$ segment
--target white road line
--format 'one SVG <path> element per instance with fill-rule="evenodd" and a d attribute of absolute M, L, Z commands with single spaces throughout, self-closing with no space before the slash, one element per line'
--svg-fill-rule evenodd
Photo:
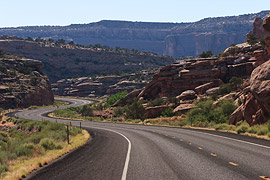
<path fill-rule="evenodd" d="M 105 130 L 113 132 L 118 134 L 125 138 L 128 142 L 128 149 L 127 153 L 124 167 L 121 180 L 126 180 L 127 176 L 127 173 L 130 159 L 131 149 L 131 143 L 129 139 L 124 135 L 116 131 L 104 128 L 97 127 L 91 126 L 84 126 L 86 125 L 82 126 L 83 127 L 87 127 L 97 129 Z"/>
<path fill-rule="evenodd" d="M 244 143 L 256 146 L 265 148 L 270 149 L 270 147 L 254 143 L 246 141 L 236 139 L 222 136 L 218 135 L 211 134 L 203 132 L 193 131 L 194 132 L 202 134 L 205 134 L 210 136 L 219 137 L 225 139 L 227 139 L 235 141 Z"/>

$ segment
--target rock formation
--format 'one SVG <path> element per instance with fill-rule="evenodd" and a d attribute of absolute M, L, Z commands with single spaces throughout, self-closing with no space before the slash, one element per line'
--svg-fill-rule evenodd
<path fill-rule="evenodd" d="M 266 31 L 266 30 L 263 26 L 263 22 L 265 25 L 266 21 L 265 23 L 262 18 L 258 17 L 254 20 L 253 26 L 253 30 L 248 33 L 247 38 L 250 35 L 254 35 L 257 39 L 261 39 L 266 37 L 269 36 L 270 36 L 270 32 Z"/>
<path fill-rule="evenodd" d="M 69 41 L 73 39 L 74 43 L 87 45 L 92 44 L 100 44 L 112 47 L 121 47 L 131 49 L 133 48 L 142 51 L 149 51 L 172 56 L 194 56 L 199 54 L 203 51 L 212 50 L 216 54 L 221 52 L 231 44 L 237 44 L 243 42 L 245 38 L 245 36 L 252 27 L 252 21 L 257 17 L 264 18 L 270 11 L 263 11 L 259 13 L 225 17 L 208 18 L 192 23 L 164 23 L 142 22 L 114 21 L 108 21 L 108 20 L 87 24 L 74 24 L 67 26 L 33 26 L 13 28 L 0 28 L 0 35 L 13 35 L 25 38 L 29 36 L 35 38 L 39 37 L 44 38 L 50 38 L 57 39 L 62 38 Z"/>
<path fill-rule="evenodd" d="M 235 124 L 242 120 L 246 120 L 250 125 L 263 124 L 269 120 L 270 116 L 270 60 L 261 63 L 257 68 L 255 68 L 251 75 L 249 83 L 250 86 L 246 85 L 247 87 L 243 90 L 241 98 L 242 97 L 243 101 L 242 105 L 237 108 L 231 116 L 229 122 L 231 124 Z M 269 22 L 270 13 L 264 21 L 263 26 L 269 33 L 270 21 Z M 266 57 L 270 58 L 269 43 L 269 37 L 265 39 L 266 49 L 267 50 Z M 256 53 L 261 53 L 260 51 Z"/>
<path fill-rule="evenodd" d="M 48 105 L 53 103 L 54 97 L 52 92 L 50 83 L 47 77 L 42 74 L 42 68 L 43 66 L 41 61 L 29 59 L 20 58 L 15 56 L 7 55 L 2 55 L 0 58 L 0 108 L 8 109 L 9 108 L 16 108 L 27 107 L 33 105 Z"/>
<path fill-rule="evenodd" d="M 147 82 L 144 80 L 143 81 L 135 78 L 137 76 L 141 78 L 143 75 L 135 74 L 128 74 L 130 75 L 120 76 L 103 76 L 94 78 L 88 77 L 84 77 L 68 79 L 64 79 L 60 80 L 53 84 L 52 85 L 52 91 L 53 89 L 55 95 L 66 96 L 92 97 L 101 97 L 106 95 L 107 96 L 115 94 L 119 92 L 125 91 L 130 92 L 137 89 L 141 89 L 145 86 Z M 149 76 L 152 74 L 150 73 L 148 74 L 144 74 L 144 77 L 145 76 Z M 135 80 L 128 80 L 130 79 L 134 78 L 133 79 Z M 143 78 L 147 80 L 147 77 Z"/>
<path fill-rule="evenodd" d="M 240 57 L 238 56 L 233 57 L 217 58 L 209 58 L 195 59 L 189 60 L 185 63 L 176 63 L 160 68 L 159 72 L 153 76 L 153 79 L 147 85 L 139 95 L 139 97 L 142 97 L 146 99 L 154 99 L 160 97 L 174 97 L 178 95 L 187 90 L 194 90 L 199 94 L 204 94 L 208 89 L 219 86 L 226 82 L 233 77 L 240 77 L 245 78 L 249 77 L 253 69 L 254 62 L 248 60 L 253 58 L 250 54 L 245 61 L 237 64 L 238 63 L 234 61 Z"/>
<path fill-rule="evenodd" d="M 44 72 L 49 78 L 51 82 L 55 82 L 58 80 L 66 78 L 71 78 L 77 76 L 82 77 L 87 76 L 102 75 L 102 73 L 107 74 L 118 74 L 136 72 L 141 70 L 154 69 L 174 62 L 174 59 L 170 57 L 144 52 L 127 52 L 123 51 L 107 50 L 100 48 L 94 49 L 80 48 L 76 47 L 68 48 L 68 46 L 58 47 L 53 47 L 47 44 L 38 43 L 29 41 L 15 39 L 11 39 L 8 37 L 1 37 L 5 39 L 0 40 L 0 48 L 11 54 L 28 58 L 40 60 L 44 63 Z"/>

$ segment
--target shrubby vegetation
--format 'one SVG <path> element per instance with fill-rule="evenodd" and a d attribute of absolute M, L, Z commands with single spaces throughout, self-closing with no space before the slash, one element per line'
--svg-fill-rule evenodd
<path fill-rule="evenodd" d="M 14 160 L 21 157 L 30 157 L 42 155 L 47 151 L 55 149 L 62 149 L 62 145 L 66 139 L 66 128 L 64 124 L 57 124 L 46 121 L 40 122 L 21 119 L 7 118 L 7 122 L 11 122 L 16 125 L 12 128 L 6 131 L 0 130 L 0 173 L 1 177 L 7 170 L 8 172 L 9 161 Z M 74 136 L 81 132 L 81 130 L 73 126 L 70 130 L 70 134 Z"/>
<path fill-rule="evenodd" d="M 229 94 L 229 93 L 238 89 L 243 83 L 243 79 L 235 77 L 232 77 L 229 81 L 229 83 L 225 84 L 221 86 L 220 85 L 219 94 L 222 95 Z"/>
<path fill-rule="evenodd" d="M 122 91 L 124 92 L 120 92 L 113 95 L 107 98 L 105 106 L 107 107 L 111 106 L 119 100 L 123 99 L 128 93 L 127 91 Z"/>
<path fill-rule="evenodd" d="M 208 99 L 204 99 L 196 103 L 196 105 L 197 107 L 191 110 L 187 113 L 188 119 L 191 125 L 198 123 L 203 123 L 207 124 L 213 122 L 217 124 L 225 123 L 229 123 L 228 122 L 229 117 L 233 111 L 237 108 L 234 104 L 232 100 L 224 100 L 220 102 L 215 106 L 213 105 L 213 101 Z"/>
<path fill-rule="evenodd" d="M 204 51 L 198 56 L 201 58 L 208 58 L 213 56 L 213 54 L 211 50 L 207 51 L 206 52 Z"/>

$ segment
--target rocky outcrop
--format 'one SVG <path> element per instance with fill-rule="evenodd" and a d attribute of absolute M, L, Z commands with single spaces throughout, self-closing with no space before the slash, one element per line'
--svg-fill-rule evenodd
<path fill-rule="evenodd" d="M 268 16 L 264 19 L 263 24 L 264 29 L 268 31 L 269 33 L 270 31 L 270 14 L 268 14 Z"/>
<path fill-rule="evenodd" d="M 182 92 L 179 96 L 175 97 L 178 99 L 183 100 L 191 100 L 197 98 L 195 91 L 191 90 L 189 90 Z"/>
<path fill-rule="evenodd" d="M 249 77 L 253 69 L 253 62 L 248 62 L 236 64 L 235 60 L 239 58 L 239 55 L 234 57 L 216 58 L 209 58 L 195 59 L 189 60 L 185 63 L 176 63 L 160 68 L 159 72 L 153 76 L 153 79 L 147 85 L 139 95 L 139 97 L 142 97 L 146 99 L 154 99 L 160 97 L 174 97 L 178 95 L 187 90 L 195 90 L 199 94 L 205 93 L 209 89 L 221 85 L 226 82 L 233 77 L 240 77 L 244 78 Z"/>
<path fill-rule="evenodd" d="M 173 106 L 171 105 L 160 105 L 162 106 L 149 107 L 145 109 L 145 112 L 146 118 L 152 118 L 159 117 L 161 114 L 163 112 L 167 109 Z"/>
<path fill-rule="evenodd" d="M 37 60 L 27 59 L 20 58 L 15 56 L 6 55 L 1 57 L 0 58 L 0 104 L 0 108 L 8 109 L 9 108 L 15 108 L 28 107 L 32 105 L 48 105 L 53 103 L 54 97 L 52 92 L 50 83 L 47 77 L 42 74 L 42 62 Z"/>
<path fill-rule="evenodd" d="M 268 36 L 270 36 L 270 32 L 267 31 L 264 27 L 264 26 L 267 27 L 267 25 L 265 25 L 267 20 L 266 18 L 263 22 L 263 19 L 259 17 L 257 17 L 254 22 L 253 25 L 253 29 L 252 31 L 248 33 L 247 38 L 250 35 L 254 35 L 257 39 L 261 39 L 264 38 Z"/>
<path fill-rule="evenodd" d="M 237 109 L 235 111 L 231 116 L 229 120 L 230 124 L 235 124 L 240 121 L 242 120 L 246 120 L 250 125 L 263 124 L 267 122 L 270 116 L 270 61 L 268 61 L 258 67 L 252 72 L 250 80 L 250 88 L 246 89 L 250 91 L 242 92 L 245 93 L 244 97 L 244 101 L 241 106 Z"/>
<path fill-rule="evenodd" d="M 264 18 L 270 11 L 263 11 L 256 14 L 250 14 L 235 16 L 211 18 L 207 18 L 193 23 L 163 23 L 116 21 L 103 21 L 86 24 L 74 24 L 67 26 L 33 26 L 13 28 L 0 28 L 0 35 L 14 35 L 25 38 L 29 36 L 35 38 L 40 37 L 57 39 L 62 38 L 69 41 L 73 39 L 74 43 L 87 45 L 92 44 L 100 44 L 112 47 L 116 47 L 117 46 L 130 49 L 134 48 L 143 51 L 149 51 L 172 56 L 194 56 L 199 54 L 203 51 L 211 50 L 216 54 L 222 51 L 231 44 L 237 44 L 243 42 L 245 38 L 245 36 L 252 27 L 252 21 L 257 17 Z"/>
<path fill-rule="evenodd" d="M 52 88 L 55 95 L 68 96 L 91 97 L 101 97 L 105 95 L 107 96 L 110 95 L 115 94 L 119 92 L 125 91 L 130 92 L 137 89 L 141 89 L 145 86 L 147 82 L 146 81 L 136 80 L 127 80 L 135 76 L 137 75 L 135 74 L 128 74 L 130 75 L 120 76 L 103 76 L 94 78 L 94 79 L 90 77 L 85 77 L 69 79 L 64 79 L 60 80 L 53 84 L 52 83 Z"/>
<path fill-rule="evenodd" d="M 0 48 L 11 54 L 28 58 L 40 60 L 44 63 L 43 72 L 48 75 L 50 81 L 55 82 L 61 79 L 67 78 L 78 77 L 91 76 L 109 74 L 120 74 L 140 71 L 150 69 L 156 69 L 160 67 L 174 62 L 174 59 L 171 57 L 159 55 L 152 53 L 123 50 L 95 48 L 70 47 L 66 44 L 59 47 L 55 47 L 50 44 L 21 40 L 16 40 L 5 37 L 5 39 L 0 40 Z"/>

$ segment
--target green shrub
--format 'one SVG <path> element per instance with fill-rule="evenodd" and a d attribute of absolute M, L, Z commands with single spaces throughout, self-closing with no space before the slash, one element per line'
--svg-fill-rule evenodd
<path fill-rule="evenodd" d="M 13 151 L 18 157 L 23 156 L 29 156 L 33 154 L 34 150 L 30 145 L 30 147 L 17 143 L 19 144 L 14 145 L 14 147 Z"/>
<path fill-rule="evenodd" d="M 172 117 L 174 115 L 173 108 L 170 107 L 170 108 L 165 109 L 161 114 L 161 116 L 166 117 Z"/>
<path fill-rule="evenodd" d="M 89 106 L 91 105 L 84 105 L 81 110 L 80 112 L 82 115 L 83 116 L 93 116 L 93 109 Z"/>
<path fill-rule="evenodd" d="M 4 173 L 8 171 L 8 166 L 5 164 L 0 164 L 0 174 Z"/>
<path fill-rule="evenodd" d="M 248 132 L 249 126 L 247 122 L 243 122 L 239 127 L 238 126 L 236 130 L 237 132 L 239 134 L 243 133 Z"/>
<path fill-rule="evenodd" d="M 52 139 L 45 138 L 41 140 L 39 144 L 43 147 L 44 147 L 45 150 L 51 150 L 56 149 L 56 143 L 55 145 L 54 141 L 50 140 Z"/>
<path fill-rule="evenodd" d="M 124 115 L 125 109 L 126 108 L 118 107 L 113 109 L 113 113 L 116 117 L 120 117 Z"/>
<path fill-rule="evenodd" d="M 149 107 L 153 107 L 157 106 L 164 105 L 166 104 L 166 100 L 165 102 L 163 98 L 156 98 L 156 99 L 149 101 L 147 106 Z"/>
<path fill-rule="evenodd" d="M 111 106 L 119 100 L 123 99 L 128 93 L 127 91 L 122 91 L 124 92 L 120 92 L 111 96 L 106 99 L 106 103 L 105 106 L 107 107 Z"/>
<path fill-rule="evenodd" d="M 78 128 L 74 127 L 72 127 L 69 132 L 71 134 L 69 135 L 75 136 L 80 133 L 82 132 L 82 130 Z"/>
<path fill-rule="evenodd" d="M 145 109 L 141 102 L 136 100 L 134 100 L 134 102 L 130 105 L 128 106 L 126 110 L 126 114 L 125 114 L 127 119 L 141 119 L 143 121 L 145 118 Z"/>
<path fill-rule="evenodd" d="M 196 122 L 213 122 L 217 124 L 220 124 L 228 122 L 228 120 L 232 112 L 237 108 L 233 103 L 233 101 L 229 100 L 220 101 L 215 108 L 214 106 L 213 108 L 213 101 L 211 100 L 202 100 L 197 103 L 196 102 L 197 107 L 193 109 L 190 110 L 187 114 L 188 119 L 191 125 Z"/>
<path fill-rule="evenodd" d="M 214 56 L 213 55 L 212 51 L 210 50 L 205 52 L 204 50 L 199 56 L 201 58 L 206 58 Z"/>

